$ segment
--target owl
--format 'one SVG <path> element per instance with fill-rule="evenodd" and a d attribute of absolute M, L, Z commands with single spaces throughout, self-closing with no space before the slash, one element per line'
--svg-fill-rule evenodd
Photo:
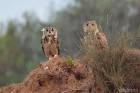
<path fill-rule="evenodd" d="M 46 56 L 50 59 L 49 60 L 56 57 L 60 54 L 59 48 L 59 44 L 57 30 L 53 27 L 46 27 L 41 30 L 42 31 L 42 35 L 41 42 L 43 52 L 45 55 Z"/>
<path fill-rule="evenodd" d="M 84 37 L 84 41 L 87 42 L 89 43 L 87 44 L 94 44 L 95 46 L 95 48 L 103 50 L 101 49 L 105 49 L 108 48 L 108 42 L 105 34 L 104 33 L 99 31 L 96 21 L 92 20 L 90 21 L 88 21 L 83 24 Z"/>

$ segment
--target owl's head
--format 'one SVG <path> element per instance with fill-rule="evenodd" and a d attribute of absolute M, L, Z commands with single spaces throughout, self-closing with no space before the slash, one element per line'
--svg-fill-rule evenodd
<path fill-rule="evenodd" d="M 51 36 L 55 34 L 56 29 L 53 27 L 45 27 L 41 30 L 43 33 L 43 35 L 47 36 Z"/>
<path fill-rule="evenodd" d="M 96 21 L 92 20 L 90 21 L 88 21 L 83 24 L 83 29 L 85 33 L 89 33 L 92 32 L 97 33 L 99 31 L 97 26 Z"/>

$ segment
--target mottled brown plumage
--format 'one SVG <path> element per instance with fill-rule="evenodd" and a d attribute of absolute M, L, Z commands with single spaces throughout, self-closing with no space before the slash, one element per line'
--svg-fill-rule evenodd
<path fill-rule="evenodd" d="M 95 37 L 95 44 L 97 49 L 99 50 L 102 49 L 100 50 L 108 49 L 108 42 L 106 36 L 103 32 L 98 32 Z"/>
<path fill-rule="evenodd" d="M 45 27 L 44 29 L 43 27 L 43 31 L 42 29 L 43 33 L 41 41 L 43 53 L 47 56 L 48 56 L 49 60 L 54 57 L 58 56 L 60 54 L 59 51 L 59 44 L 58 40 L 57 31 L 55 28 L 51 27 Z"/>

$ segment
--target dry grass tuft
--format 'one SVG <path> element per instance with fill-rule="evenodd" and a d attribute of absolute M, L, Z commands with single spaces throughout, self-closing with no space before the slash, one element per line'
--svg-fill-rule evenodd
<path fill-rule="evenodd" d="M 82 44 L 85 54 L 83 59 L 85 64 L 89 65 L 86 67 L 91 67 L 92 69 L 92 73 L 96 75 L 96 83 L 99 85 L 103 85 L 103 87 L 107 90 L 105 91 L 116 93 L 123 93 L 119 90 L 122 89 L 139 89 L 140 87 L 140 82 L 137 81 L 140 81 L 140 72 L 139 74 L 140 68 L 140 50 L 136 49 L 132 49 L 133 37 L 129 34 L 125 32 L 121 33 L 118 33 L 118 36 L 114 36 L 110 41 L 109 44 L 109 48 L 104 50 L 97 50 L 94 44 L 94 39 L 91 38 L 94 37 L 93 35 L 89 36 L 89 40 L 85 40 L 81 41 L 83 42 Z M 135 87 L 135 83 L 139 84 L 138 85 L 138 87 Z M 90 42 L 92 41 L 92 43 Z M 131 84 L 130 82 L 131 80 Z"/>

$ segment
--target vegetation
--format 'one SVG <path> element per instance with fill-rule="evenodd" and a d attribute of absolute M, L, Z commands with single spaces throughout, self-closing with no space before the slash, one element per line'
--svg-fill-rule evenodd
<path fill-rule="evenodd" d="M 67 64 L 72 67 L 74 66 L 73 60 L 71 56 L 67 56 Z"/>
<path fill-rule="evenodd" d="M 134 41 L 130 38 L 132 37 L 128 37 L 127 33 L 121 33 L 122 35 L 117 36 L 120 37 L 119 39 L 111 38 L 115 40 L 113 42 L 117 43 L 117 45 L 110 43 L 109 47 L 111 48 L 104 50 L 103 50 L 99 52 L 95 47 L 94 43 L 90 43 L 85 41 L 83 45 L 84 45 L 83 47 L 85 50 L 85 54 L 84 63 L 86 63 L 86 65 L 90 65 L 87 67 L 91 67 L 93 75 L 95 75 L 96 81 L 94 81 L 98 84 L 101 84 L 106 91 L 110 93 L 122 93 L 121 89 L 134 89 L 136 90 L 132 92 L 136 93 L 138 90 L 139 89 L 135 86 L 140 80 L 139 68 L 138 64 L 140 64 L 140 53 L 139 53 L 138 58 L 135 54 L 135 56 L 127 56 L 130 55 L 128 51 L 133 50 L 130 52 L 135 53 L 134 49 L 132 48 L 131 43 Z M 94 47 L 87 47 L 89 46 L 93 46 Z M 94 41 L 94 40 L 95 39 L 91 40 Z M 136 50 L 139 52 L 139 50 Z M 93 37 L 92 35 L 91 38 Z M 85 45 L 86 43 L 86 47 Z"/>

